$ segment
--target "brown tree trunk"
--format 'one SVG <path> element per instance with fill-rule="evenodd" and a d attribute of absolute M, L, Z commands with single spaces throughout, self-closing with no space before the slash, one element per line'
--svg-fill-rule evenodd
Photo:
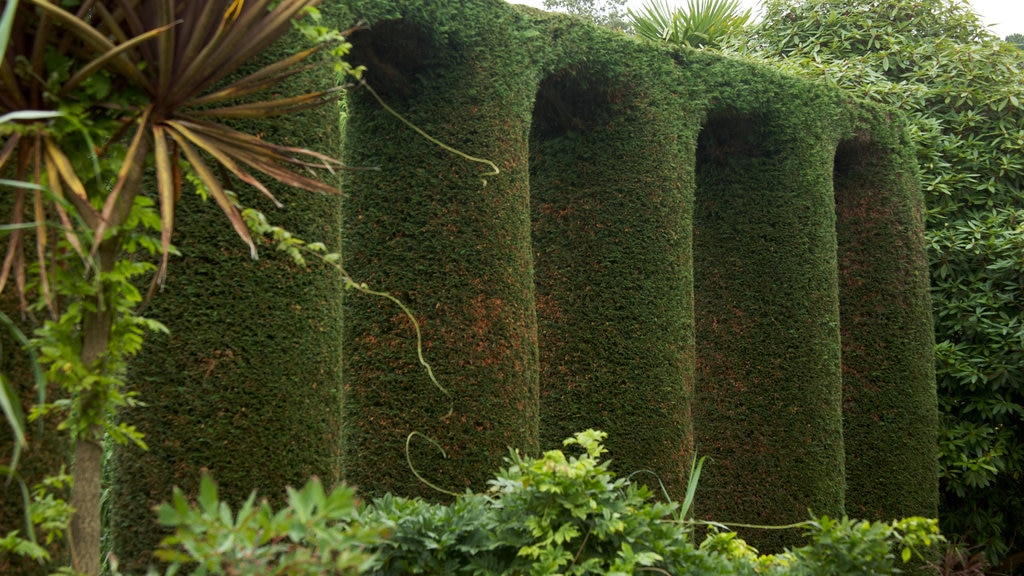
<path fill-rule="evenodd" d="M 71 520 L 69 533 L 73 569 L 78 573 L 90 576 L 99 576 L 101 567 L 100 549 L 101 535 L 101 515 L 100 511 L 101 489 L 102 447 L 101 442 L 103 426 L 94 422 L 83 436 L 76 439 L 72 474 L 74 480 L 70 503 L 74 510 Z M 83 333 L 82 360 L 86 366 L 94 366 L 108 350 L 115 313 L 107 303 L 103 288 L 101 288 L 96 311 L 85 314 L 83 321 Z M 78 408 L 81 415 L 98 414 L 101 419 L 105 406 L 104 395 L 96 391 L 89 391 L 79 400 Z M 101 270 L 106 272 L 111 270 L 118 253 L 118 243 L 116 238 L 103 242 L 98 252 Z"/>
<path fill-rule="evenodd" d="M 77 440 L 75 448 L 73 473 L 74 481 L 71 498 L 71 505 L 74 509 L 70 527 L 70 539 L 73 569 L 77 572 L 91 576 L 99 576 L 101 567 L 100 549 L 101 533 L 101 516 L 100 512 L 102 449 L 101 443 L 97 439 L 102 432 L 102 426 L 97 425 L 92 427 L 87 437 Z"/>
<path fill-rule="evenodd" d="M 101 477 L 103 450 L 101 443 L 107 400 L 107 395 L 104 391 L 89 390 L 78 401 L 79 417 L 93 420 L 89 429 L 75 441 L 71 503 L 74 510 L 71 520 L 69 534 L 73 570 L 87 576 L 99 576 L 101 568 Z M 106 286 L 101 283 L 100 292 L 97 296 L 96 310 L 85 314 L 83 320 L 82 360 L 85 366 L 102 370 L 97 364 L 108 351 L 115 316 L 114 303 L 109 302 Z M 149 142 L 142 140 L 142 150 L 128 173 L 120 201 L 110 217 L 109 225 L 111 229 L 122 225 L 129 213 L 139 189 Z M 100 273 L 110 272 L 121 255 L 121 244 L 119 234 L 101 243 L 96 254 Z"/>

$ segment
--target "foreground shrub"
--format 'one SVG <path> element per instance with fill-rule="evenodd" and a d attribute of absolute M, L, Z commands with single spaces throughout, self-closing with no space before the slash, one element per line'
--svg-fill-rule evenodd
<path fill-rule="evenodd" d="M 912 518 L 889 523 L 816 518 L 799 525 L 808 535 L 808 545 L 777 555 L 762 556 L 735 535 L 714 524 L 700 546 L 693 545 L 693 521 L 686 520 L 678 504 L 653 501 L 649 489 L 609 472 L 609 460 L 601 461 L 605 433 L 589 430 L 565 441 L 566 446 L 581 446 L 584 454 L 568 457 L 558 449 L 535 459 L 513 451 L 486 494 L 465 493 L 446 505 L 388 495 L 357 508 L 352 489 L 342 486 L 327 494 L 316 479 L 299 491 L 289 490 L 288 506 L 275 514 L 265 502 L 257 507 L 251 497 L 235 515 L 217 496 L 213 483 L 206 477 L 197 504 L 192 506 L 178 490 L 171 504 L 160 507 L 160 522 L 175 529 L 157 554 L 172 575 L 188 568 L 195 574 L 368 574 L 381 575 L 430 574 L 516 575 L 581 574 L 624 575 L 645 572 L 679 575 L 892 575 L 918 551 L 941 541 L 935 520 Z"/>
<path fill-rule="evenodd" d="M 218 499 L 217 488 L 208 475 L 202 478 L 198 502 L 190 504 L 182 492 L 176 488 L 171 503 L 160 506 L 158 512 L 160 524 L 174 529 L 174 533 L 163 540 L 155 556 L 167 564 L 166 574 L 173 575 L 187 568 L 193 574 L 227 574 L 232 576 L 359 574 L 370 556 L 363 549 L 383 536 L 378 528 L 365 528 L 351 521 L 357 509 L 354 489 L 342 485 L 327 494 L 319 480 L 314 478 L 301 490 L 288 489 L 287 507 L 275 513 L 265 501 L 256 506 L 254 493 L 234 515 L 228 505 Z M 117 574 L 116 560 L 112 565 L 112 571 Z"/>

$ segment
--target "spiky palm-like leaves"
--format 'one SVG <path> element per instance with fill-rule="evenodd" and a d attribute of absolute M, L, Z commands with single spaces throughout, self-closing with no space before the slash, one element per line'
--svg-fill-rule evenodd
<path fill-rule="evenodd" d="M 76 442 L 74 504 L 76 511 L 71 530 L 74 570 L 90 574 L 98 572 L 99 436 L 110 409 L 125 402 L 126 393 L 113 370 L 108 347 L 120 319 L 133 313 L 105 283 L 131 239 L 131 213 L 142 193 L 142 179 L 148 172 L 155 177 L 162 258 L 154 280 L 161 280 L 168 258 L 176 204 L 186 177 L 217 204 L 255 255 L 255 246 L 231 191 L 235 179 L 270 195 L 258 175 L 311 191 L 332 192 L 332 188 L 299 171 L 331 167 L 336 161 L 310 150 L 275 145 L 230 127 L 219 121 L 286 114 L 331 101 L 333 90 L 275 99 L 259 99 L 284 79 L 310 66 L 309 58 L 329 43 L 322 43 L 225 85 L 244 63 L 293 29 L 293 21 L 321 0 L 87 0 L 57 3 L 40 0 L 6 2 L 0 25 L 4 48 L 0 81 L 0 167 L 12 196 L 6 251 L 0 270 L 0 291 L 13 282 L 24 309 L 32 292 L 45 302 L 52 319 L 59 318 L 73 298 L 64 298 L 51 287 L 60 262 L 72 255 L 94 288 L 79 294 L 82 321 L 67 349 L 78 356 L 72 364 L 82 367 L 82 376 L 72 383 L 69 424 Z M 5 386 L 2 405 L 14 404 Z M 94 382 L 116 382 L 111 388 L 96 388 Z M 5 408 L 8 420 L 19 419 Z"/>
<path fill-rule="evenodd" d="M 0 156 L 0 167 L 11 157 L 17 158 L 16 180 L 46 180 L 53 193 L 70 201 L 100 241 L 108 228 L 120 224 L 138 192 L 138 180 L 151 157 L 158 184 L 164 254 L 170 242 L 175 202 L 182 182 L 179 158 L 186 161 L 241 237 L 255 250 L 241 215 L 200 150 L 235 177 L 270 195 L 250 169 L 296 187 L 318 191 L 333 191 L 318 181 L 293 171 L 297 168 L 322 167 L 334 161 L 311 151 L 274 145 L 216 122 L 220 119 L 256 117 L 286 114 L 323 103 L 330 93 L 320 92 L 269 101 L 237 102 L 270 88 L 296 71 L 322 46 L 316 46 L 223 87 L 210 89 L 292 28 L 292 20 L 320 0 L 297 0 L 279 3 L 270 10 L 271 0 L 218 0 L 200 3 L 183 0 L 111 0 L 82 3 L 74 14 L 44 0 L 23 0 L 0 84 L 0 112 L 58 109 L 80 102 L 91 91 L 82 85 L 102 69 L 111 87 L 97 98 L 95 92 L 86 115 L 121 124 L 101 150 L 125 142 L 129 143 L 112 189 L 90 192 L 63 147 L 67 139 L 51 125 L 23 123 L 7 132 Z M 50 80 L 57 71 L 47 69 L 46 49 L 58 47 L 69 69 L 55 87 Z M 45 39 L 64 30 L 71 33 L 59 43 Z M 9 256 L 3 271 L 6 278 L 17 256 Z M 68 219 L 58 210 L 62 224 Z M 18 242 L 11 241 L 12 254 Z"/>
<path fill-rule="evenodd" d="M 630 23 L 638 35 L 652 40 L 696 47 L 719 47 L 722 42 L 742 29 L 751 18 L 751 11 L 740 12 L 740 0 L 687 0 L 686 8 L 672 9 L 666 0 L 646 0 L 640 12 L 629 11 Z"/>

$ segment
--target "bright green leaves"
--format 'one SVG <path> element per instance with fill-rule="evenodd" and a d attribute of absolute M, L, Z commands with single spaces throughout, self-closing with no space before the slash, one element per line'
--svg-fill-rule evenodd
<path fill-rule="evenodd" d="M 630 23 L 639 36 L 676 45 L 717 48 L 740 34 L 751 19 L 751 10 L 742 11 L 739 0 L 688 0 L 685 8 L 672 9 L 665 0 L 647 0 L 639 12 L 629 11 Z"/>
<path fill-rule="evenodd" d="M 8 533 L 0 540 L 0 551 L 5 551 L 17 555 L 22 555 L 38 561 L 49 561 L 51 557 L 48 547 L 54 542 L 61 540 L 66 536 L 72 511 L 71 507 L 59 494 L 66 492 L 72 484 L 72 478 L 61 470 L 58 474 L 48 477 L 33 487 L 30 495 L 19 477 L 18 481 L 21 485 L 25 500 L 28 504 L 25 534 L 15 530 Z M 0 472 L 6 473 L 15 471 L 0 467 Z"/>
<path fill-rule="evenodd" d="M 139 352 L 145 332 L 166 330 L 159 322 L 137 316 L 134 309 L 144 299 L 136 285 L 156 268 L 146 259 L 160 252 L 160 243 L 154 232 L 160 228 L 152 200 L 139 196 L 126 220 L 123 247 L 126 256 L 105 267 L 89 256 L 91 235 L 57 236 L 55 241 L 61 249 L 53 252 L 62 256 L 51 262 L 50 290 L 66 299 L 62 313 L 37 330 L 32 345 L 49 381 L 60 387 L 63 396 L 36 407 L 31 414 L 32 420 L 59 409 L 66 415 L 59 428 L 69 431 L 74 439 L 83 438 L 96 423 L 101 423 L 117 442 L 132 441 L 144 446 L 138 433 L 126 424 L 114 424 L 107 416 L 107 411 L 134 404 L 133 396 L 123 378 L 127 360 Z M 91 360 L 83 356 L 82 327 L 87 315 L 100 312 L 110 314 L 108 345 L 103 353 Z M 84 246 L 71 246 L 69 236 L 87 242 Z M 111 235 L 120 233 L 120 229 L 113 229 Z"/>
<path fill-rule="evenodd" d="M 234 513 L 226 502 L 219 501 L 217 487 L 208 475 L 201 479 L 199 494 L 195 505 L 190 504 L 181 490 L 175 490 L 171 503 L 160 506 L 157 511 L 160 523 L 174 530 L 174 534 L 164 539 L 156 557 L 169 564 L 166 572 L 169 576 L 185 570 L 193 574 L 274 575 L 357 574 L 370 557 L 362 548 L 381 537 L 381 528 L 368 529 L 353 520 L 356 515 L 356 501 L 353 489 L 343 486 L 326 493 L 321 482 L 314 478 L 301 489 L 288 489 L 287 505 L 276 513 L 266 501 L 257 503 L 254 493 Z"/>
<path fill-rule="evenodd" d="M 793 550 L 777 557 L 793 568 L 786 573 L 799 575 L 838 574 L 886 575 L 894 572 L 895 558 L 893 551 L 899 548 L 900 560 L 904 563 L 909 562 L 915 555 L 924 560 L 923 552 L 932 545 L 943 542 L 936 519 L 909 518 L 886 523 L 822 517 L 809 522 L 808 534 L 814 544 Z"/>
<path fill-rule="evenodd" d="M 599 457 L 606 451 L 601 443 L 607 434 L 588 429 L 564 441 L 565 446 L 581 446 L 585 451 L 583 455 L 566 457 L 561 450 L 548 451 L 539 459 L 526 458 L 513 451 L 508 460 L 510 466 L 501 472 L 492 484 L 492 491 L 500 496 L 499 524 L 513 542 L 523 541 L 516 554 L 533 561 L 530 574 L 564 573 L 568 574 L 603 573 L 613 563 L 615 567 L 610 573 L 631 573 L 637 566 L 650 566 L 662 557 L 645 548 L 644 537 L 657 533 L 673 533 L 681 539 L 684 533 L 681 527 L 663 522 L 676 508 L 674 504 L 649 503 L 650 493 L 647 489 L 616 478 L 608 469 L 610 461 L 600 461 Z"/>

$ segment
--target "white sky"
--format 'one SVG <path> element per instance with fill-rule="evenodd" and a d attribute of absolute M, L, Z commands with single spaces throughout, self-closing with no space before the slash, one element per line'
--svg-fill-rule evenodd
<path fill-rule="evenodd" d="M 1024 33 L 1024 0 L 970 0 L 970 3 L 997 36 L 1003 38 L 1012 33 Z M 740 0 L 744 8 L 752 8 L 756 15 L 760 4 L 760 0 Z M 511 0 L 512 3 L 532 5 L 539 8 L 543 8 L 543 0 Z M 629 0 L 627 6 L 636 10 L 643 5 L 643 0 Z M 669 0 L 669 5 L 685 5 L 684 0 Z"/>

